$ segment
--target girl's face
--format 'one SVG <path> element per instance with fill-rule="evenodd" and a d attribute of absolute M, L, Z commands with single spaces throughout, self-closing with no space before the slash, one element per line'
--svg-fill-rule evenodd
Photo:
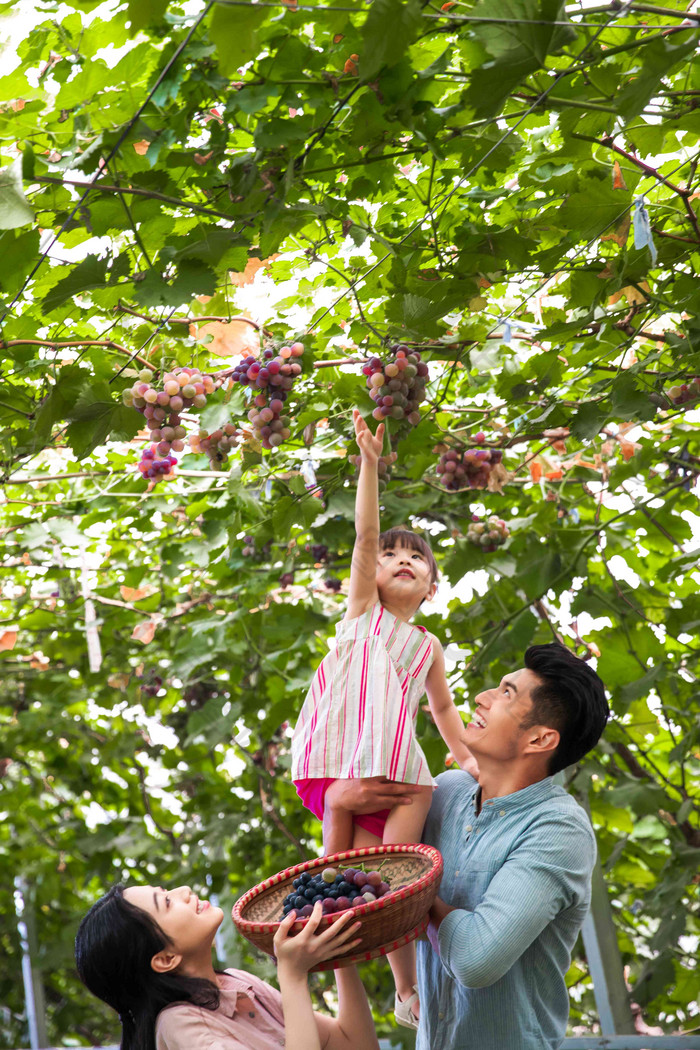
<path fill-rule="evenodd" d="M 167 891 L 161 887 L 145 886 L 126 887 L 123 895 L 126 900 L 150 915 L 169 939 L 173 951 L 185 960 L 196 956 L 203 951 L 209 951 L 216 932 L 223 919 L 223 911 L 204 900 L 200 901 L 196 894 L 186 885 Z"/>
<path fill-rule="evenodd" d="M 387 547 L 380 550 L 378 556 L 376 583 L 379 596 L 382 601 L 389 600 L 399 601 L 403 604 L 415 604 L 416 609 L 425 598 L 432 598 L 436 589 L 436 584 L 431 581 L 431 567 L 425 555 L 420 551 L 398 545 L 394 547 Z"/>

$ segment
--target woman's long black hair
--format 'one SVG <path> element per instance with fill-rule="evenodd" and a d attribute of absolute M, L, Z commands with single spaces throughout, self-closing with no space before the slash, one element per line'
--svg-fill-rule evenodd
<path fill-rule="evenodd" d="M 80 923 L 75 942 L 76 965 L 80 978 L 90 991 L 118 1012 L 122 1028 L 121 1050 L 156 1050 L 155 1029 L 157 1016 L 162 1009 L 174 1002 L 191 1002 L 208 1009 L 216 1009 L 219 1004 L 219 988 L 207 979 L 187 977 L 173 973 L 157 973 L 151 966 L 152 957 L 169 945 L 170 941 L 150 914 L 124 900 L 122 885 L 116 885 L 97 901 Z"/>

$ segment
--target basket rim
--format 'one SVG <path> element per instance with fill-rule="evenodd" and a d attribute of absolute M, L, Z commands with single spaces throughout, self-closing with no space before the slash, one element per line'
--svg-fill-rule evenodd
<path fill-rule="evenodd" d="M 374 959 L 386 957 L 389 953 L 404 945 L 412 942 L 426 932 L 429 924 L 429 918 L 427 914 L 419 923 L 396 940 L 388 942 L 370 949 L 355 951 L 350 955 L 337 957 L 318 964 L 308 972 L 315 972 L 341 969 L 350 966 L 356 966 Z"/>
<path fill-rule="evenodd" d="M 389 893 L 373 902 L 323 916 L 319 924 L 319 929 L 329 926 L 341 915 L 351 910 L 359 917 L 368 916 L 396 902 L 414 896 L 441 878 L 443 871 L 443 859 L 441 853 L 434 847 L 421 843 L 401 843 L 364 847 L 348 850 L 302 862 L 272 876 L 248 890 L 237 900 L 232 909 L 232 920 L 243 935 L 276 932 L 282 920 L 261 922 L 253 922 L 242 917 L 242 912 L 251 902 L 271 888 L 310 869 L 371 856 L 389 856 L 393 854 L 417 854 L 431 861 L 430 869 L 409 886 Z M 310 917 L 298 917 L 291 929 L 297 933 L 306 923 Z"/>

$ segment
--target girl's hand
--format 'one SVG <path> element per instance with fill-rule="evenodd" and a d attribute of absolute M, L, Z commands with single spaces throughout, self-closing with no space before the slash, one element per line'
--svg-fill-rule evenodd
<path fill-rule="evenodd" d="M 315 933 L 323 916 L 321 903 L 317 902 L 303 929 L 294 936 L 290 936 L 290 930 L 297 916 L 293 910 L 281 923 L 273 941 L 275 954 L 278 961 L 280 974 L 285 973 L 290 976 L 305 977 L 314 966 L 339 954 L 343 950 L 357 945 L 362 938 L 355 937 L 361 925 L 359 921 L 349 924 L 353 913 L 349 910 L 340 914 L 328 928 L 321 933 Z"/>
<path fill-rule="evenodd" d="M 383 452 L 384 436 L 385 427 L 384 423 L 380 423 L 374 436 L 358 410 L 353 409 L 353 420 L 357 442 L 363 462 L 372 465 L 377 463 Z"/>

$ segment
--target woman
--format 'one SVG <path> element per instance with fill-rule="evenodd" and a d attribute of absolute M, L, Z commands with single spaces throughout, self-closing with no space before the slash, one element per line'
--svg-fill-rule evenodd
<path fill-rule="evenodd" d="M 118 1012 L 122 1027 L 121 1050 L 279 1050 L 280 1045 L 289 1050 L 378 1050 L 378 1042 L 364 988 L 354 967 L 337 971 L 339 1010 L 336 1020 L 313 1012 L 307 976 L 313 966 L 358 943 L 359 922 L 350 923 L 352 911 L 341 914 L 327 930 L 316 934 L 323 912 L 318 902 L 301 933 L 290 937 L 294 911 L 283 920 L 274 939 L 281 993 L 254 976 L 238 970 L 214 971 L 211 954 L 215 934 L 223 918 L 223 910 L 199 899 L 187 885 L 170 891 L 150 886 L 114 887 L 93 906 L 81 922 L 76 939 L 76 959 L 79 977 L 90 990 Z"/>

